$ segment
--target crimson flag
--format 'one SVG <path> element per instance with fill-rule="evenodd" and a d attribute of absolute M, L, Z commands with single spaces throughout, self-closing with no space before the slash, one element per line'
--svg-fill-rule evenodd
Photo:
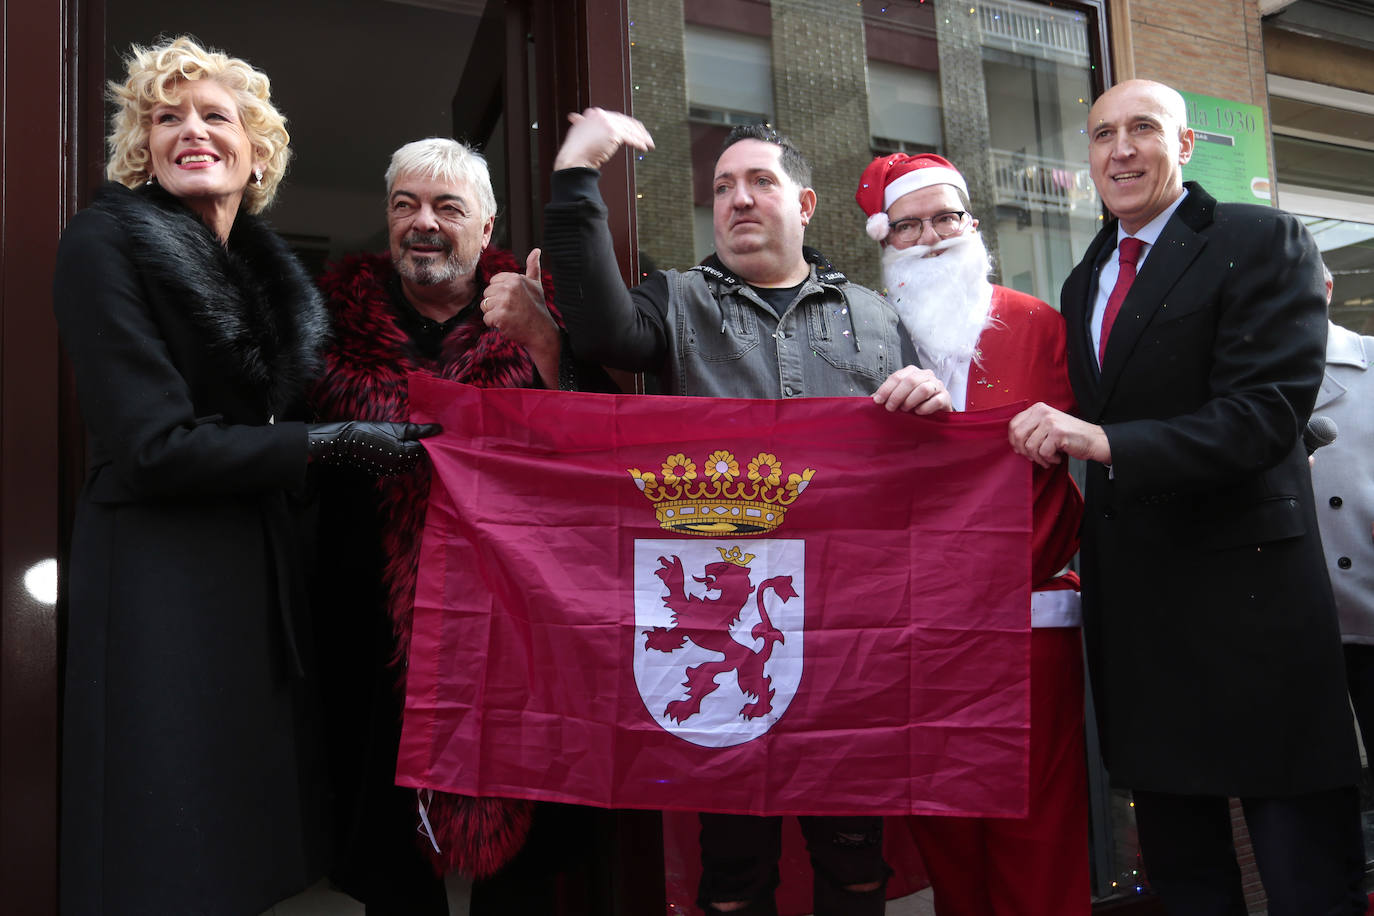
<path fill-rule="evenodd" d="M 1030 463 L 1011 452 L 1005 430 L 1015 408 L 926 418 L 888 412 L 865 398 L 758 400 L 609 395 L 514 389 L 484 389 L 412 375 L 410 399 L 414 421 L 441 423 L 445 432 L 424 442 L 435 469 L 421 552 L 397 783 L 468 795 L 514 797 L 602 806 L 766 814 L 944 814 L 1021 817 L 1026 813 L 1029 689 Z"/>

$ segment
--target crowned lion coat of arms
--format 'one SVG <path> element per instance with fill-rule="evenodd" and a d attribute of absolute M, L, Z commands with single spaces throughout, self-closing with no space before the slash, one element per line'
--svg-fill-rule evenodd
<path fill-rule="evenodd" d="M 772 454 L 760 453 L 747 464 L 744 474 L 732 453 L 720 450 L 708 456 L 703 475 L 685 454 L 670 455 L 662 465 L 663 476 L 630 468 L 634 482 L 654 507 L 659 524 L 667 531 L 696 537 L 635 540 L 635 590 L 634 673 L 640 695 L 654 721 L 679 738 L 701 746 L 724 747 L 745 743 L 765 733 L 783 716 L 800 683 L 803 669 L 805 541 L 768 537 L 785 518 L 786 510 L 812 481 L 812 469 L 783 478 L 781 465 Z"/>

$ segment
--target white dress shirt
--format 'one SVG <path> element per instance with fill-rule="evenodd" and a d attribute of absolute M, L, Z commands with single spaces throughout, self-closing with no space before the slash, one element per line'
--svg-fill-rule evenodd
<path fill-rule="evenodd" d="M 1118 222 L 1117 246 L 1101 266 L 1097 280 L 1096 293 L 1092 314 L 1090 329 L 1094 354 L 1101 353 L 1101 328 L 1107 302 L 1116 283 L 1119 272 L 1119 256 L 1121 240 L 1132 236 L 1145 244 L 1137 261 L 1136 268 L 1138 276 L 1164 227 L 1188 194 L 1187 188 L 1182 193 L 1174 202 L 1135 233 L 1127 233 Z"/>

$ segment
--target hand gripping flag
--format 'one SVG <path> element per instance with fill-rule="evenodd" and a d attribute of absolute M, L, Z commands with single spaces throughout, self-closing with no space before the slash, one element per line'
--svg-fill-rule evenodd
<path fill-rule="evenodd" d="M 413 420 L 443 424 L 443 435 L 425 440 L 434 475 L 422 546 L 397 782 L 467 795 L 516 797 L 612 807 L 748 813 L 1024 815 L 1027 804 L 1030 464 L 1010 451 L 1005 430 L 1013 409 L 925 418 L 890 413 L 861 397 L 778 401 L 607 395 L 478 388 L 412 376 Z"/>

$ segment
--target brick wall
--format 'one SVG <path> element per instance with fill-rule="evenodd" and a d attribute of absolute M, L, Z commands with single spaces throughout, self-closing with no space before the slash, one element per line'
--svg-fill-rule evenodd
<path fill-rule="evenodd" d="M 992 170 L 991 139 L 981 38 L 975 16 L 964 7 L 950 3 L 937 8 L 936 23 L 945 153 L 964 175 L 975 211 L 992 212 L 991 202 L 996 199 Z M 983 219 L 979 226 L 995 265 L 999 263 L 996 219 Z M 1000 267 L 990 276 L 994 282 L 1001 282 Z"/>
<path fill-rule="evenodd" d="M 691 144 L 686 116 L 688 107 L 685 69 L 683 0 L 630 0 L 632 84 L 633 114 L 645 123 L 655 142 L 655 151 L 635 161 L 638 229 L 641 250 L 660 269 L 672 267 L 682 269 L 694 265 Z"/>
<path fill-rule="evenodd" d="M 860 174 L 871 159 L 867 98 L 866 58 L 861 7 L 852 3 L 819 3 L 815 0 L 773 0 L 772 42 L 776 127 L 797 143 L 813 166 L 813 184 L 819 200 L 817 212 L 806 233 L 806 243 L 822 251 L 854 281 L 876 287 L 880 275 L 877 246 L 863 232 L 864 217 L 853 198 Z"/>
<path fill-rule="evenodd" d="M 1136 77 L 1161 81 L 1177 89 L 1261 106 L 1267 128 L 1269 123 L 1262 24 L 1256 0 L 1130 0 L 1130 32 Z"/>
<path fill-rule="evenodd" d="M 1255 0 L 1209 0 L 1203 4 L 1194 0 L 1132 0 L 1130 5 L 1132 41 L 1136 76 L 1168 83 L 1175 88 L 1262 106 L 1266 104 L 1265 71 L 1260 17 Z"/>

